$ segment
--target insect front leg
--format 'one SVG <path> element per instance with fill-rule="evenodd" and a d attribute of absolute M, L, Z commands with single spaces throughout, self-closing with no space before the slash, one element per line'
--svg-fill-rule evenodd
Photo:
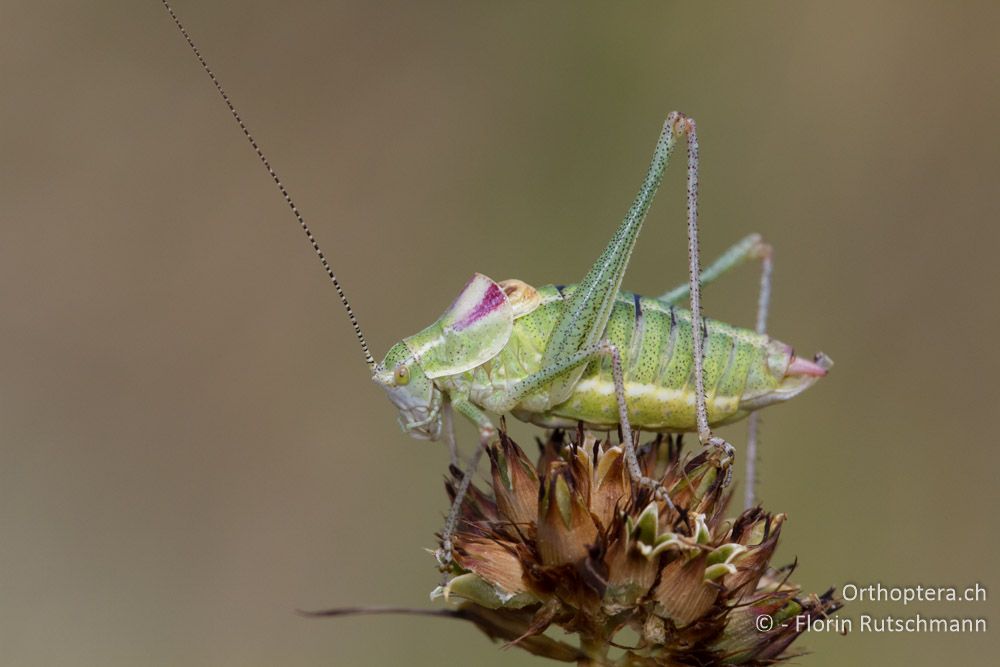
<path fill-rule="evenodd" d="M 457 468 L 460 464 L 454 428 L 454 420 L 452 404 L 450 398 L 445 397 L 442 407 L 443 434 L 449 453 L 450 465 Z"/>
<path fill-rule="evenodd" d="M 455 496 L 446 519 L 441 538 L 441 546 L 434 555 L 442 568 L 450 565 L 452 558 L 452 543 L 451 539 L 457 525 L 462 503 L 477 469 L 483 452 L 496 433 L 496 428 L 485 412 L 462 396 L 451 396 L 449 403 L 457 411 L 475 424 L 478 428 L 480 441 L 464 470 L 459 484 L 455 491 Z M 447 426 L 452 431 L 450 448 L 454 467 L 458 459 L 457 450 L 454 444 L 454 432 L 449 418 Z"/>

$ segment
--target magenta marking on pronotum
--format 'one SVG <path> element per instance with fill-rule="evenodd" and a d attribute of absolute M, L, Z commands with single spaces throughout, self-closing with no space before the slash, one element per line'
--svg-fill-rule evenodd
<path fill-rule="evenodd" d="M 487 316 L 494 311 L 502 307 L 506 299 L 506 296 L 497 284 L 491 282 L 482 298 L 478 304 L 458 322 L 453 326 L 454 330 L 462 330 L 470 326 L 480 319 Z"/>

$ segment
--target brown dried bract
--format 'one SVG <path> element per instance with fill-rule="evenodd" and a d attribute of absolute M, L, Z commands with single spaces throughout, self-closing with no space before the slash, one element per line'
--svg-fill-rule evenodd
<path fill-rule="evenodd" d="M 724 485 L 730 463 L 706 450 L 694 456 L 680 457 L 680 442 L 662 436 L 640 448 L 639 459 L 646 475 L 662 480 L 678 510 L 674 510 L 631 483 L 621 448 L 577 433 L 572 437 L 558 430 L 552 434 L 535 463 L 504 432 L 490 450 L 491 486 L 471 489 L 463 503 L 460 524 L 453 538 L 453 561 L 448 580 L 434 595 L 458 602 L 462 614 L 490 636 L 552 659 L 591 665 L 765 665 L 787 657 L 786 649 L 798 635 L 796 619 L 830 614 L 841 606 L 832 594 L 801 596 L 799 588 L 786 580 L 791 568 L 779 571 L 769 565 L 786 515 L 773 515 L 754 507 L 733 520 L 723 518 L 730 496 Z M 578 635 L 578 647 L 541 634 L 552 625 Z M 628 627 L 639 640 L 624 648 L 615 639 Z M 767 633 L 757 627 L 774 627 Z"/>

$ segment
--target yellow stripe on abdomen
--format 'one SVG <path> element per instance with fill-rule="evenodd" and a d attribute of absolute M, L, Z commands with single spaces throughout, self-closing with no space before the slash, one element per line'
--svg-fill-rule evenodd
<path fill-rule="evenodd" d="M 634 428 L 644 430 L 667 430 L 692 431 L 696 429 L 695 406 L 695 394 L 691 388 L 676 389 L 653 384 L 625 382 L 625 392 L 630 422 Z M 596 425 L 612 425 L 618 423 L 618 410 L 613 381 L 601 377 L 584 377 L 576 386 L 568 399 L 550 411 L 552 415 Z M 708 399 L 707 406 L 711 423 L 723 421 L 738 411 L 739 397 L 717 395 Z"/>

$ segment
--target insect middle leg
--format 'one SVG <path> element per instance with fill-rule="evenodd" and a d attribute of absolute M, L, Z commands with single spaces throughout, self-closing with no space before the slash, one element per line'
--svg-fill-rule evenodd
<path fill-rule="evenodd" d="M 620 352 L 616 346 L 606 339 L 594 344 L 542 369 L 515 384 L 505 392 L 496 394 L 492 404 L 487 406 L 491 411 L 502 412 L 508 411 L 528 394 L 551 383 L 554 379 L 585 365 L 597 356 L 606 356 L 611 358 L 616 401 L 627 465 L 630 476 L 635 483 L 651 488 L 656 492 L 657 496 L 672 508 L 673 504 L 660 483 L 643 475 L 637 457 L 627 408 L 626 395 Z"/>
<path fill-rule="evenodd" d="M 675 508 L 665 489 L 657 481 L 643 475 L 636 453 L 631 426 L 628 416 L 621 358 L 618 348 L 608 341 L 603 340 L 598 343 L 544 368 L 518 382 L 506 391 L 495 394 L 487 408 L 492 411 L 500 413 L 507 412 L 526 395 L 551 382 L 554 378 L 585 365 L 595 357 L 603 355 L 611 358 L 616 398 L 628 471 L 635 483 L 653 489 L 659 499 L 663 500 L 669 507 Z M 442 532 L 441 547 L 436 553 L 439 564 L 444 567 L 451 563 L 452 538 L 460 515 L 461 505 L 477 467 L 482 453 L 497 431 L 484 411 L 464 397 L 452 397 L 452 403 L 458 412 L 478 425 L 480 432 L 480 444 L 463 473 Z"/>

